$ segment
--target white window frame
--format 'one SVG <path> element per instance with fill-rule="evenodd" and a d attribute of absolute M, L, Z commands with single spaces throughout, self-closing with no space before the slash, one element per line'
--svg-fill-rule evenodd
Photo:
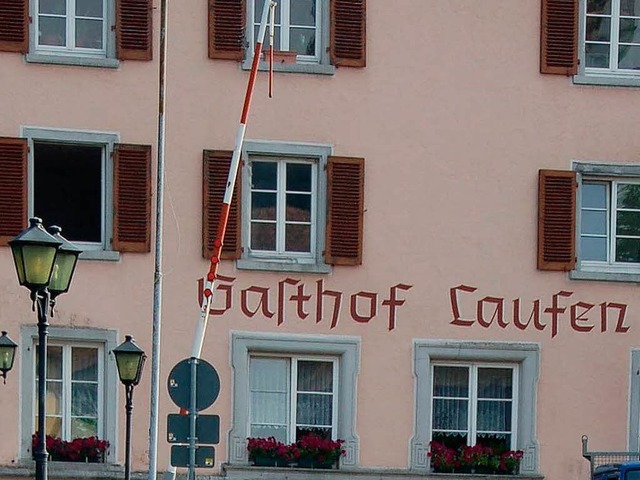
<path fill-rule="evenodd" d="M 310 361 L 328 363 L 332 363 L 332 392 L 307 392 L 315 394 L 324 394 L 332 396 L 332 416 L 331 425 L 317 426 L 320 428 L 330 427 L 332 433 L 331 438 L 336 441 L 337 437 L 337 433 L 338 415 L 337 417 L 339 392 L 338 377 L 339 370 L 338 365 L 339 360 L 334 357 L 295 355 L 283 356 L 285 355 L 263 354 L 251 354 L 249 358 L 274 358 L 287 360 L 289 366 L 288 371 L 289 379 L 289 402 L 288 423 L 287 427 L 288 437 L 287 442 L 292 443 L 296 441 L 296 431 L 299 425 L 297 421 L 297 397 L 298 393 L 308 393 L 297 389 L 297 370 L 298 362 L 303 361 Z M 251 436 L 251 430 L 253 415 L 250 402 L 249 407 L 249 417 L 250 421 L 247 424 L 247 437 Z"/>
<path fill-rule="evenodd" d="M 32 21 L 29 26 L 29 53 L 25 56 L 28 62 L 115 68 L 119 67 L 119 62 L 116 58 L 115 28 L 115 0 L 103 0 L 103 48 L 99 50 L 70 46 L 75 44 L 75 0 L 65 0 L 67 8 L 67 14 L 63 16 L 66 20 L 66 46 L 39 45 L 39 27 L 40 15 L 39 8 L 40 0 L 29 0 Z"/>
<path fill-rule="evenodd" d="M 326 223 L 327 182 L 326 166 L 328 158 L 332 153 L 331 145 L 247 140 L 243 145 L 242 196 L 241 202 L 242 216 L 242 256 L 237 262 L 238 269 L 282 271 L 313 273 L 330 273 L 331 267 L 324 262 Z M 283 252 L 255 251 L 251 249 L 251 162 L 253 160 L 271 160 L 287 162 L 308 162 L 314 164 L 312 179 L 311 252 Z M 281 239 L 284 233 L 284 202 L 280 202 L 282 224 Z M 279 176 L 279 181 L 284 183 L 284 176 Z"/>
<path fill-rule="evenodd" d="M 517 406 L 518 402 L 519 369 L 517 364 L 504 363 L 468 362 L 441 362 L 437 361 L 432 363 L 431 382 L 431 392 L 433 392 L 433 385 L 435 378 L 435 367 L 464 367 L 469 369 L 469 396 L 464 398 L 468 403 L 467 421 L 468 429 L 465 431 L 456 431 L 456 433 L 463 433 L 467 435 L 468 444 L 473 447 L 477 442 L 477 408 L 479 399 L 477 389 L 478 369 L 483 368 L 493 368 L 508 369 L 512 371 L 512 381 L 511 414 L 510 449 L 516 449 L 518 410 Z M 434 405 L 436 398 L 432 393 L 431 398 L 431 411 L 434 412 Z M 433 416 L 430 423 L 431 434 L 429 438 L 433 438 Z M 506 432 L 487 432 L 490 433 L 503 434 Z M 436 397 L 450 399 L 451 397 Z M 502 401 L 507 399 L 498 399 Z"/>
<path fill-rule="evenodd" d="M 116 330 L 109 330 L 89 328 L 64 327 L 50 326 L 48 345 L 63 345 L 100 347 L 99 355 L 102 368 L 99 372 L 99 405 L 103 408 L 99 411 L 100 417 L 98 429 L 100 438 L 110 441 L 110 446 L 107 453 L 106 462 L 113 463 L 118 458 L 117 431 L 117 415 L 119 402 L 114 401 L 113 394 L 117 396 L 119 389 L 119 383 L 115 361 L 110 353 L 117 345 L 118 335 Z M 38 342 L 38 328 L 34 325 L 22 325 L 20 332 L 20 360 L 21 364 L 20 379 L 20 420 L 21 428 L 19 457 L 24 460 L 31 459 L 31 436 L 35 431 L 36 399 L 36 346 Z"/>
<path fill-rule="evenodd" d="M 254 257 L 268 259 L 291 258 L 302 263 L 315 263 L 317 243 L 316 239 L 317 233 L 317 217 L 318 175 L 318 159 L 291 158 L 281 157 L 270 157 L 255 155 L 249 155 L 248 160 L 250 173 L 253 162 L 266 162 L 276 164 L 277 173 L 276 198 L 276 240 L 275 251 L 251 249 L 250 244 L 246 244 Z M 311 166 L 310 219 L 310 252 L 304 252 L 286 251 L 286 225 L 291 222 L 286 221 L 286 197 L 288 192 L 286 188 L 286 169 L 289 164 L 302 164 Z M 251 231 L 254 223 L 261 223 L 261 221 L 249 221 L 249 240 L 251 236 Z M 252 194 L 247 197 L 250 213 L 252 209 Z M 263 191 L 260 189 L 254 189 L 249 181 L 251 193 Z"/>
<path fill-rule="evenodd" d="M 616 68 L 612 68 L 604 69 L 600 68 L 586 67 L 586 21 L 587 17 L 586 8 L 586 4 L 588 0 L 580 0 L 579 5 L 579 62 L 578 75 L 574 76 L 574 83 L 579 84 L 613 85 L 626 86 L 640 86 L 640 70 L 624 70 Z M 610 56 L 610 65 L 617 65 L 618 53 L 618 44 L 620 0 L 612 0 Z"/>
<path fill-rule="evenodd" d="M 71 377 L 72 371 L 72 358 L 71 354 L 73 348 L 89 348 L 97 350 L 97 358 L 98 362 L 97 369 L 97 383 L 98 387 L 97 400 L 97 436 L 104 439 L 104 402 L 103 398 L 104 392 L 104 381 L 100 381 L 104 376 L 104 345 L 99 343 L 91 342 L 66 343 L 55 340 L 48 342 L 48 347 L 62 347 L 62 411 L 61 426 L 62 434 L 61 438 L 68 441 L 73 439 L 71 432 L 71 423 L 72 417 L 71 413 L 72 385 L 74 383 Z M 35 422 L 37 414 L 37 389 L 34 388 L 32 401 L 34 407 L 32 415 L 34 422 L 31 426 L 34 433 L 37 429 Z M 34 360 L 33 373 L 33 377 L 37 379 L 36 364 Z M 37 353 L 36 348 L 37 340 L 33 347 L 34 357 Z M 52 381 L 47 377 L 47 382 Z"/>
<path fill-rule="evenodd" d="M 540 345 L 535 343 L 513 342 L 495 342 L 444 340 L 414 340 L 413 351 L 413 372 L 415 380 L 414 434 L 410 442 L 410 468 L 419 471 L 430 472 L 429 448 L 432 420 L 433 365 L 459 362 L 498 365 L 505 364 L 518 365 L 517 406 L 518 413 L 517 422 L 513 427 L 517 432 L 512 442 L 515 448 L 523 450 L 524 454 L 520 468 L 521 474 L 535 474 L 538 470 L 538 458 L 539 446 L 536 436 L 536 395 L 540 364 Z"/>
<path fill-rule="evenodd" d="M 584 181 L 605 182 L 640 183 L 640 166 L 628 164 L 609 164 L 592 162 L 574 161 L 571 166 L 576 173 L 578 186 L 576 198 L 576 228 L 575 237 L 577 261 L 575 269 L 568 274 L 571 279 L 588 280 L 598 280 L 628 282 L 640 282 L 640 263 L 618 262 L 611 261 L 614 253 L 615 225 L 615 217 L 611 211 L 611 186 L 609 186 L 608 199 L 608 262 L 581 260 L 581 225 L 582 203 L 582 187 Z"/>
<path fill-rule="evenodd" d="M 358 463 L 359 439 L 355 432 L 356 418 L 356 388 L 360 362 L 360 337 L 329 335 L 311 335 L 251 332 L 236 332 L 231 332 L 231 365 L 233 372 L 232 424 L 229 432 L 228 455 L 228 462 L 232 464 L 248 464 L 247 439 L 250 417 L 249 413 L 250 405 L 249 362 L 250 357 L 260 355 L 291 356 L 314 358 L 337 358 L 337 373 L 334 378 L 339 386 L 335 400 L 334 416 L 337 415 L 335 437 L 344 440 L 343 448 L 346 453 L 339 463 L 346 467 L 355 467 Z"/>
<path fill-rule="evenodd" d="M 275 9 L 280 9 L 280 24 L 275 23 L 275 26 L 280 28 L 280 50 L 289 51 L 290 47 L 290 41 L 291 17 L 290 12 L 291 4 L 291 0 L 279 0 Z M 323 21 L 322 14 L 322 0 L 312 0 L 315 2 L 316 14 L 315 37 L 315 55 L 309 55 L 297 54 L 297 61 L 303 63 L 319 63 L 322 43 L 322 25 Z M 260 20 L 261 12 L 255 12 L 255 0 L 248 0 L 247 10 L 248 18 L 252 19 L 252 25 L 250 41 L 252 55 L 257 40 L 255 37 L 255 30 L 260 24 Z M 269 30 L 267 28 L 263 45 L 268 46 L 269 38 Z M 256 23 L 256 13 L 258 20 Z"/>
<path fill-rule="evenodd" d="M 119 134 L 113 133 L 59 129 L 50 129 L 35 127 L 22 127 L 22 136 L 27 139 L 29 148 L 28 159 L 28 217 L 34 216 L 34 156 L 35 152 L 34 144 L 39 142 L 73 144 L 102 147 L 102 198 L 101 227 L 102 237 L 100 242 L 73 242 L 84 251 L 79 258 L 84 259 L 109 260 L 119 260 L 120 256 L 118 252 L 114 251 L 112 246 L 113 228 L 113 169 L 112 154 L 116 145 L 119 141 Z M 42 219 L 48 227 L 47 219 Z M 64 225 L 60 225 L 64 234 Z"/>
<path fill-rule="evenodd" d="M 274 62 L 274 71 L 319 74 L 335 74 L 335 67 L 330 62 L 328 48 L 330 41 L 329 23 L 330 24 L 329 0 L 316 0 L 316 23 L 315 56 L 297 55 L 297 63 L 291 64 Z M 246 15 L 247 21 L 245 27 L 245 58 L 241 67 L 247 71 L 251 68 L 256 41 L 254 31 L 255 25 L 254 20 L 255 0 L 246 0 Z M 283 33 L 285 28 L 281 27 L 280 49 L 287 50 L 289 46 L 288 42 L 289 16 L 289 0 L 283 0 L 278 2 L 279 7 L 286 9 L 286 39 Z M 265 71 L 268 67 L 268 62 L 260 58 L 259 69 Z M 263 53 L 268 49 L 268 27 L 263 44 Z M 281 23 L 285 16 L 281 11 Z"/>
<path fill-rule="evenodd" d="M 623 177 L 597 177 L 591 177 L 583 178 L 579 185 L 583 185 L 585 182 L 592 183 L 605 184 L 607 192 L 607 204 L 606 208 L 607 220 L 607 230 L 606 234 L 607 246 L 607 261 L 580 260 L 580 269 L 587 271 L 606 271 L 624 273 L 631 273 L 640 272 L 640 262 L 617 262 L 615 259 L 615 251 L 616 239 L 620 237 L 625 237 L 616 234 L 617 228 L 616 224 L 618 208 L 616 207 L 617 203 L 617 185 L 622 184 L 640 184 L 640 179 L 627 178 Z M 579 232 L 579 239 L 584 236 L 603 237 L 600 235 L 586 235 L 582 233 L 580 224 L 578 224 Z M 580 217 L 584 209 L 580 201 L 579 209 Z"/>

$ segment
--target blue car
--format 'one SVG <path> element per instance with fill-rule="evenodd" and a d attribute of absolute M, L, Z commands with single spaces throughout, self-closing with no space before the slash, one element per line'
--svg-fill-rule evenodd
<path fill-rule="evenodd" d="M 596 468 L 593 473 L 592 480 L 640 480 L 640 462 L 636 461 L 632 462 L 629 462 L 603 465 Z"/>

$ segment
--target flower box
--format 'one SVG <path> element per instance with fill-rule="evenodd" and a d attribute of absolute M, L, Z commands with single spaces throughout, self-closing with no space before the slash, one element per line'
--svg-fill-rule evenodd
<path fill-rule="evenodd" d="M 283 467 L 290 466 L 300 468 L 327 469 L 338 468 L 340 457 L 346 453 L 342 448 L 343 440 L 331 440 L 316 434 L 310 433 L 302 437 L 295 443 L 286 445 L 272 437 L 266 438 L 248 438 L 247 449 L 249 453 L 249 459 L 254 466 L 270 466 Z"/>
<path fill-rule="evenodd" d="M 482 445 L 468 446 L 464 445 L 455 450 L 438 442 L 431 441 L 429 455 L 433 471 L 437 473 L 468 473 L 513 475 L 517 474 L 523 454 L 521 450 L 514 451 L 510 450 L 506 451 Z"/>
<path fill-rule="evenodd" d="M 65 441 L 57 437 L 46 435 L 46 449 L 49 454 L 49 459 L 53 461 L 95 463 L 105 463 L 106 455 L 109 446 L 109 442 L 105 440 L 100 440 L 97 436 L 87 437 L 80 437 L 70 441 Z M 32 453 L 35 452 L 38 446 L 38 438 L 37 434 L 33 434 L 32 439 Z"/>

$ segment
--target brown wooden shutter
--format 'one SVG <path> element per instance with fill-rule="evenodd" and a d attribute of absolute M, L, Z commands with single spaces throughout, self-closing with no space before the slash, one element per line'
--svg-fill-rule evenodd
<path fill-rule="evenodd" d="M 540 67 L 541 73 L 568 75 L 575 75 L 577 71 L 578 59 L 577 53 L 578 21 L 578 0 L 542 0 L 541 9 L 541 54 Z"/>
<path fill-rule="evenodd" d="M 364 197 L 364 158 L 328 157 L 328 179 L 326 245 L 325 260 L 328 264 L 339 265 L 360 265 L 362 261 L 363 229 Z"/>
<path fill-rule="evenodd" d="M 140 252 L 145 253 L 150 251 L 151 221 L 151 146 L 145 145 L 117 144 L 114 151 L 114 204 L 113 249 L 122 252 Z"/>
<path fill-rule="evenodd" d="M 209 28 L 208 34 L 209 38 L 208 47 L 208 52 L 209 58 L 218 59 L 242 60 L 244 55 L 243 43 L 244 37 L 245 13 L 245 6 L 246 0 L 209 0 L 208 24 Z"/>
<path fill-rule="evenodd" d="M 6 246 L 7 242 L 27 227 L 27 156 L 28 148 L 26 139 L 0 137 L 0 245 Z"/>
<path fill-rule="evenodd" d="M 116 25 L 117 57 L 122 60 L 152 60 L 152 38 L 153 34 L 152 19 L 152 0 L 116 0 L 116 10 L 117 18 Z"/>
<path fill-rule="evenodd" d="M 203 150 L 203 230 L 202 253 L 205 258 L 209 259 L 213 254 L 213 243 L 216 237 L 220 219 L 221 210 L 233 152 L 224 150 Z M 221 259 L 239 259 L 241 254 L 240 221 L 241 169 L 240 167 L 237 175 L 221 254 Z"/>
<path fill-rule="evenodd" d="M 331 63 L 336 66 L 353 67 L 366 67 L 366 0 L 331 0 L 330 7 L 330 49 Z"/>
<path fill-rule="evenodd" d="M 0 0 L 0 51 L 27 53 L 28 49 L 28 0 Z"/>
<path fill-rule="evenodd" d="M 575 265 L 576 192 L 577 185 L 575 171 L 539 170 L 538 229 L 538 270 L 561 270 L 566 271 L 574 269 Z"/>

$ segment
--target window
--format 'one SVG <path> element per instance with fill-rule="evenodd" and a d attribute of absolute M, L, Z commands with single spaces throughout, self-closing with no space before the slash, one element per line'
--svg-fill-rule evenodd
<path fill-rule="evenodd" d="M 296 53 L 295 62 L 278 63 L 274 65 L 275 70 L 297 72 L 334 74 L 335 66 L 354 67 L 366 67 L 366 0 L 283 0 L 277 2 L 275 24 L 274 49 Z M 209 0 L 209 58 L 244 61 L 243 68 L 250 68 L 252 61 L 256 38 L 265 0 L 242 0 L 246 5 L 236 0 Z M 268 46 L 268 37 L 263 42 L 264 47 Z M 264 61 L 260 68 L 267 67 Z"/>
<path fill-rule="evenodd" d="M 291 258 L 301 261 L 315 262 L 316 252 L 316 231 L 318 210 L 316 206 L 318 202 L 318 160 L 297 158 L 293 159 L 273 157 L 249 156 L 248 165 L 250 184 L 250 195 L 246 198 L 247 208 L 250 213 L 248 238 L 249 256 L 272 258 Z"/>
<path fill-rule="evenodd" d="M 634 0 L 585 0 L 583 21 L 584 25 L 584 66 L 586 74 L 601 74 L 636 75 L 640 67 L 640 32 L 636 32 L 640 24 L 640 4 Z"/>
<path fill-rule="evenodd" d="M 411 468 L 428 471 L 430 467 L 428 454 L 430 440 L 436 440 L 453 447 L 479 444 L 512 449 L 522 449 L 524 453 L 521 469 L 521 473 L 535 473 L 537 469 L 538 445 L 535 435 L 536 415 L 535 411 L 537 382 L 539 369 L 539 345 L 526 343 L 456 341 L 450 340 L 419 340 L 414 342 L 414 374 L 416 378 L 415 436 L 411 439 Z"/>
<path fill-rule="evenodd" d="M 221 258 L 237 259 L 237 268 L 246 269 L 325 273 L 330 271 L 330 265 L 359 265 L 362 261 L 362 246 L 364 199 L 364 159 L 358 158 L 331 156 L 332 147 L 327 145 L 260 141 L 245 141 L 242 156 L 243 161 L 236 181 Z M 230 166 L 232 152 L 216 150 L 204 150 L 203 256 L 211 258 Z"/>
<path fill-rule="evenodd" d="M 272 436 L 284 443 L 293 443 L 306 433 L 316 433 L 326 438 L 336 439 L 336 409 L 337 395 L 336 374 L 338 365 L 336 360 L 307 358 L 287 358 L 252 356 L 250 360 L 250 391 L 251 395 L 250 436 L 266 438 Z"/>
<path fill-rule="evenodd" d="M 584 179 L 581 186 L 580 205 L 580 263 L 583 268 L 609 268 L 633 266 L 640 267 L 640 180 L 624 179 Z"/>
<path fill-rule="evenodd" d="M 103 209 L 108 203 L 105 186 L 107 175 L 107 145 L 49 143 L 34 139 L 33 144 L 33 215 L 45 219 L 48 225 L 58 225 L 63 227 L 63 236 L 84 249 L 102 249 L 106 239 Z"/>
<path fill-rule="evenodd" d="M 36 0 L 35 29 L 38 33 L 36 39 L 36 50 L 55 53 L 105 56 L 106 52 L 107 22 L 107 8 L 108 0 Z"/>
<path fill-rule="evenodd" d="M 561 75 L 571 75 L 574 83 L 581 84 L 640 86 L 640 34 L 635 31 L 640 24 L 640 4 L 635 0 L 542 0 L 542 8 L 540 69 L 541 73 Z"/>
<path fill-rule="evenodd" d="M 102 416 L 103 404 L 100 390 L 103 386 L 99 380 L 104 371 L 102 346 L 98 344 L 58 344 L 51 342 L 47 348 L 46 396 L 47 400 L 46 434 L 66 440 L 82 437 L 93 436 L 104 437 L 104 426 Z M 38 379 L 33 391 L 34 401 L 34 433 L 37 422 L 38 403 L 37 398 Z M 33 353 L 36 358 L 36 347 L 34 346 Z M 35 359 L 35 369 L 37 372 L 37 358 Z"/>
<path fill-rule="evenodd" d="M 81 258 L 116 260 L 120 257 L 117 252 L 149 252 L 150 245 L 151 190 L 150 186 L 151 146 L 117 143 L 118 134 L 23 127 L 24 138 L 0 138 L 0 156 L 8 160 L 0 164 L 0 185 L 13 194 L 0 199 L 0 245 L 6 245 L 7 241 L 25 228 L 27 218 L 35 215 L 43 219 L 46 226 L 57 225 L 61 227 L 63 236 L 78 245 L 83 251 Z"/>
<path fill-rule="evenodd" d="M 274 436 L 284 442 L 292 442 L 306 431 L 313 431 L 335 439 L 343 439 L 346 455 L 340 462 L 346 466 L 357 466 L 358 440 L 355 431 L 356 386 L 359 367 L 360 340 L 354 337 L 341 337 L 243 332 L 233 332 L 231 358 L 233 370 L 233 421 L 229 436 L 229 462 L 233 464 L 247 464 L 246 438 L 250 436 L 263 437 Z"/>
<path fill-rule="evenodd" d="M 321 59 L 322 45 L 325 41 L 321 33 L 322 21 L 322 16 L 327 14 L 323 10 L 323 3 L 326 7 L 327 3 L 320 0 L 281 0 L 275 8 L 274 50 L 297 52 L 297 61 L 301 63 L 319 63 Z M 248 51 L 252 53 L 256 42 L 265 0 L 248 0 L 248 6 L 253 22 L 249 30 L 251 34 L 249 38 L 251 47 Z M 264 41 L 264 45 L 268 46 L 268 29 Z"/>
<path fill-rule="evenodd" d="M 111 330 L 85 329 L 53 326 L 49 330 L 47 357 L 46 395 L 47 403 L 46 433 L 66 440 L 95 435 L 110 442 L 112 446 L 109 451 L 107 460 L 116 459 L 116 434 L 115 430 L 117 410 L 113 395 L 119 384 L 114 361 L 107 355 L 117 344 L 117 333 Z M 38 406 L 37 399 L 37 353 L 38 335 L 36 326 L 21 326 L 21 345 L 25 346 L 21 351 L 21 380 L 22 416 L 21 455 L 25 458 L 31 458 L 31 435 L 36 431 Z"/>
<path fill-rule="evenodd" d="M 0 24 L 0 51 L 24 53 L 27 61 L 32 62 L 92 66 L 97 67 L 118 67 L 118 60 L 152 60 L 152 0 L 12 0 L 12 8 L 3 10 L 3 20 Z"/>
<path fill-rule="evenodd" d="M 513 408 L 517 401 L 515 397 L 517 389 L 517 366 L 511 365 L 479 364 L 464 365 L 454 364 L 433 364 L 432 414 L 431 422 L 432 440 L 456 449 L 463 445 L 483 445 L 505 450 L 515 449 L 517 410 Z"/>
<path fill-rule="evenodd" d="M 569 270 L 571 278 L 589 280 L 640 281 L 640 168 L 633 165 L 614 165 L 574 162 L 574 171 L 540 170 L 540 207 L 538 267 L 543 270 Z"/>

